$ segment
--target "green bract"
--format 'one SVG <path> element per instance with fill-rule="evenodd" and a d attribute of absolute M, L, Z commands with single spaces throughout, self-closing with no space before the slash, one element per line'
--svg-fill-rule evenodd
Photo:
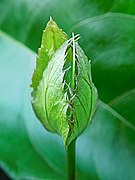
<path fill-rule="evenodd" d="M 74 139 L 78 137 L 81 132 L 85 129 L 88 123 L 91 119 L 96 107 L 97 99 L 97 90 L 92 82 L 91 73 L 91 67 L 90 62 L 85 55 L 83 51 L 80 47 L 77 42 L 78 36 L 73 36 L 70 40 L 65 33 L 60 30 L 56 23 L 51 19 L 50 20 L 43 34 L 42 40 L 41 47 L 38 54 L 37 60 L 36 69 L 33 75 L 32 82 L 33 91 L 32 94 L 32 105 L 35 113 L 38 118 L 46 129 L 54 133 L 61 135 L 66 145 L 69 145 Z"/>

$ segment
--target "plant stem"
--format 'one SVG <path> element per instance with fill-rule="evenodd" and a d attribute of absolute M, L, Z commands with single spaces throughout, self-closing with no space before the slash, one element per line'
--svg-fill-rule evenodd
<path fill-rule="evenodd" d="M 76 140 L 75 140 L 72 142 L 71 143 L 67 148 L 66 155 L 67 162 L 67 166 L 68 180 L 75 180 L 75 146 Z"/>

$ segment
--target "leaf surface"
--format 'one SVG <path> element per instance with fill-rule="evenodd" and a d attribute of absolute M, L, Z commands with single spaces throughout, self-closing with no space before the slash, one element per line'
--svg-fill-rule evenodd
<path fill-rule="evenodd" d="M 0 46 L 2 61 L 0 61 L 0 82 L 1 80 L 0 89 L 1 94 L 0 97 L 0 156 L 0 166 L 3 167 L 6 172 L 14 179 L 32 179 L 30 178 L 39 179 L 46 178 L 59 179 L 63 178 L 63 173 L 61 176 L 61 172 L 56 172 L 55 166 L 51 166 L 48 162 L 43 160 L 33 147 L 30 141 L 26 130 L 24 110 L 25 104 L 27 103 L 26 94 L 27 90 L 29 87 L 29 81 L 28 76 L 32 63 L 34 57 L 35 59 L 35 55 L 28 50 L 22 46 L 16 44 L 6 36 L 1 33 L 0 36 Z"/>
<path fill-rule="evenodd" d="M 134 49 L 135 43 L 134 39 L 135 31 L 135 20 L 130 16 L 110 13 L 105 15 L 105 16 L 97 17 L 94 19 L 89 19 L 77 25 L 74 31 L 79 32 L 83 31 L 82 35 L 83 38 L 80 39 L 80 43 L 84 45 L 84 49 L 86 50 L 86 54 L 91 54 L 90 56 L 92 60 L 92 70 L 93 80 L 99 92 L 99 96 L 104 102 L 108 103 L 118 96 L 130 90 L 134 89 L 135 80 L 134 76 L 135 72 L 135 60 L 134 62 L 135 53 Z M 91 32 L 88 34 L 87 36 L 87 32 Z"/>
<path fill-rule="evenodd" d="M 111 0 L 107 3 L 106 0 L 102 0 L 98 1 L 97 0 L 93 0 L 90 2 L 86 0 L 85 1 L 77 0 L 74 1 L 70 0 L 60 1 L 62 0 L 52 0 L 54 1 L 46 0 L 43 1 L 39 0 L 30 1 L 24 0 L 20 1 L 14 0 L 1 0 L 0 5 L 1 11 L 0 24 L 0 28 L 4 31 L 11 35 L 13 37 L 32 49 L 32 50 L 37 51 L 37 50 L 40 45 L 41 40 L 40 39 L 42 36 L 42 32 L 50 16 L 52 16 L 59 25 L 65 32 L 74 25 L 79 22 L 87 18 L 107 12 L 112 6 L 115 0 Z M 2 10 L 5 9 L 4 11 Z"/>
<path fill-rule="evenodd" d="M 84 130 L 87 126 L 90 120 L 91 122 L 93 114 L 95 111 L 97 102 L 98 94 L 96 89 L 92 81 L 91 72 L 91 63 L 86 56 L 81 48 L 77 43 L 76 45 L 76 54 L 78 71 L 77 80 L 76 89 L 74 93 L 75 97 L 73 100 L 73 110 L 75 122 L 74 123 L 73 129 L 70 130 L 73 131 L 68 141 L 70 142 L 74 136 L 76 137 L 84 131 Z"/>
<path fill-rule="evenodd" d="M 101 180 L 102 179 L 109 179 L 111 176 L 111 179 L 115 179 L 119 180 L 122 179 L 126 180 L 129 179 L 133 180 L 135 178 L 135 174 L 134 170 L 135 166 L 135 146 L 134 142 L 135 132 L 135 126 L 127 120 L 126 121 L 125 116 L 123 116 L 117 112 L 107 105 L 100 101 L 99 106 L 99 108 L 94 120 L 93 121 L 93 127 L 90 127 L 89 135 L 93 137 L 94 139 L 94 143 L 93 141 L 92 147 L 94 150 L 94 159 L 97 172 Z M 133 113 L 131 105 L 130 113 Z"/>
<path fill-rule="evenodd" d="M 32 49 L 36 51 L 40 44 L 42 32 L 49 17 L 51 15 L 66 32 L 71 33 L 73 29 L 81 34 L 81 45 L 90 59 L 92 59 L 92 74 L 93 80 L 99 92 L 99 96 L 104 103 L 100 105 L 95 118 L 90 127 L 79 137 L 77 144 L 77 169 L 78 179 L 110 179 L 111 176 L 114 179 L 135 179 L 134 166 L 135 153 L 134 146 L 134 114 L 134 95 L 132 91 L 135 87 L 135 80 L 134 61 L 135 57 L 134 48 L 135 47 L 134 40 L 135 25 L 134 20 L 134 0 L 126 1 L 122 0 L 116 1 L 106 1 L 102 0 L 84 1 L 77 0 L 73 1 L 68 0 L 63 2 L 55 0 L 53 2 L 49 1 L 31 1 L 0 0 L 0 5 L 1 12 L 0 21 L 0 26 L 2 30 Z M 46 132 L 35 118 L 29 103 L 29 108 L 25 107 L 27 111 L 25 114 L 25 126 L 29 135 L 29 138 L 32 143 L 32 147 L 27 149 L 34 147 L 42 159 L 46 160 L 61 173 L 61 169 L 65 173 L 65 155 L 64 148 L 60 139 L 56 136 Z M 10 166 L 11 151 L 12 147 L 7 149 L 6 155 L 4 154 L 5 150 L 0 146 L 2 160 L 3 168 L 10 172 L 11 168 L 15 175 L 14 177 L 21 175 L 21 172 L 28 175 L 38 179 L 42 176 L 43 171 L 43 178 L 50 177 L 43 166 L 44 171 L 37 170 L 37 166 L 32 173 L 33 166 L 29 169 L 27 162 L 23 163 L 28 167 L 24 170 L 24 166 L 20 166 L 20 171 L 12 165 Z M 10 84 L 6 77 L 3 82 L 3 91 L 0 87 L 0 92 L 2 92 L 1 99 L 0 116 L 4 116 L 0 120 L 1 124 L 7 121 L 11 126 L 9 117 L 5 117 L 7 110 L 14 106 L 19 107 L 18 105 L 15 106 L 16 95 L 19 94 L 14 89 L 10 92 L 16 92 L 13 96 L 12 104 L 8 103 L 10 107 L 5 105 L 5 99 L 9 99 L 10 93 L 4 90 L 10 87 L 4 83 Z M 7 67 L 10 61 L 16 57 L 17 52 L 12 51 L 12 55 L 8 53 L 13 45 L 12 43 L 7 49 L 9 42 L 7 42 L 5 49 L 4 57 L 0 59 L 0 72 L 8 74 Z M 8 133 L 5 133 L 5 139 L 3 143 L 9 144 L 14 137 L 6 138 Z M 14 77 L 12 80 L 17 78 L 21 67 L 15 75 L 11 74 L 8 77 Z M 14 160 L 16 156 L 19 163 L 22 161 L 17 156 L 18 149 L 14 154 Z M 7 125 L 1 127 L 0 132 L 6 131 Z M 18 70 L 17 65 L 18 60 L 14 64 L 14 69 Z M 2 62 L 7 62 L 6 67 L 1 65 Z M 18 104 L 23 101 L 22 95 Z M 18 140 L 15 144 L 21 141 L 18 135 Z M 21 105 L 19 113 L 23 111 Z M 15 118 L 15 125 L 19 118 Z M 26 85 L 23 80 L 19 82 Z M 11 135 L 14 129 L 10 129 Z M 31 73 L 34 70 L 32 65 Z M 105 12 L 114 12 L 109 14 Z M 77 27 L 78 23 L 82 25 Z M 129 93 L 131 95 L 124 95 Z M 2 109 L 6 106 L 5 110 Z M 18 82 L 14 84 L 20 84 Z M 107 107 L 105 103 L 108 103 Z M 16 167 L 19 167 L 17 163 Z M 29 163 L 33 165 L 34 163 Z M 3 53 L 3 44 L 2 51 Z"/>
<path fill-rule="evenodd" d="M 43 73 L 43 76 L 41 80 L 37 89 L 36 95 L 33 97 L 32 104 L 37 116 L 41 121 L 45 127 L 47 129 L 52 132 L 59 134 L 63 137 L 64 141 L 66 141 L 68 135 L 69 129 L 68 122 L 66 118 L 66 114 L 68 107 L 67 99 L 66 98 L 66 94 L 64 91 L 63 81 L 64 79 L 64 71 L 63 69 L 65 61 L 65 56 L 68 45 L 68 41 L 66 41 L 56 52 L 52 58 L 49 62 L 46 68 Z"/>
<path fill-rule="evenodd" d="M 76 42 L 74 46 L 76 55 L 75 63 L 77 76 L 74 73 L 75 86 L 74 90 L 71 86 L 73 79 L 71 78 L 67 81 L 68 74 L 73 71 L 72 68 L 73 67 L 72 62 L 73 61 L 71 45 L 72 41 L 76 41 L 72 38 L 62 43 L 67 38 L 66 34 L 61 31 L 53 20 L 51 19 L 48 24 L 42 38 L 41 49 L 38 54 L 36 65 L 36 69 L 33 75 L 32 80 L 32 85 L 33 89 L 32 94 L 32 105 L 35 113 L 38 118 L 46 129 L 54 133 L 61 135 L 64 141 L 65 145 L 68 145 L 82 133 L 91 119 L 93 113 L 94 113 L 97 100 L 97 90 L 92 82 L 91 73 L 91 68 L 90 63 L 82 50 Z M 64 69 L 65 65 L 70 67 Z M 47 44 L 44 43 L 48 40 Z M 60 42 L 58 42 L 60 38 Z"/>

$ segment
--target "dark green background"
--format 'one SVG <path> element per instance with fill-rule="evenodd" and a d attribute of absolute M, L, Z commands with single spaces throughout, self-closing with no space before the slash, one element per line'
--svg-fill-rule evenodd
<path fill-rule="evenodd" d="M 0 25 L 1 29 L 0 34 L 0 166 L 14 179 L 61 179 L 66 179 L 65 154 L 63 143 L 61 138 L 44 130 L 40 123 L 36 119 L 32 110 L 30 100 L 30 90 L 29 86 L 35 65 L 35 55 L 40 44 L 42 33 L 50 16 L 52 16 L 59 26 L 70 36 L 72 31 L 81 35 L 80 43 L 87 55 L 92 61 L 92 72 L 93 80 L 98 90 L 100 99 L 97 112 L 91 124 L 83 134 L 79 138 L 77 142 L 77 179 L 126 180 L 135 180 L 135 1 L 133 0 L 73 0 L 32 0 L 0 0 Z"/>

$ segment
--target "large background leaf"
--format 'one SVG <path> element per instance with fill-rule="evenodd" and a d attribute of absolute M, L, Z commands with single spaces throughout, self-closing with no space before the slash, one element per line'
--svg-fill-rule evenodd
<path fill-rule="evenodd" d="M 101 99 L 108 103 L 114 98 L 119 95 L 134 88 L 135 86 L 135 79 L 134 75 L 135 71 L 135 59 L 134 61 L 135 53 L 134 49 L 135 45 L 135 19 L 129 16 L 125 15 L 109 13 L 102 16 L 88 19 L 89 20 L 84 21 L 77 25 L 73 28 L 76 32 L 80 32 L 83 38 L 81 40 L 85 50 L 87 55 L 88 53 L 92 59 L 93 75 L 94 81 L 99 91 L 99 95 Z"/>
<path fill-rule="evenodd" d="M 45 1 L 37 0 L 32 1 L 30 0 L 24 0 L 20 1 L 16 0 L 2 0 L 1 3 L 1 11 L 2 13 L 0 19 L 0 23 L 2 30 L 3 30 L 8 33 L 12 36 L 25 44 L 34 50 L 37 51 L 37 49 L 40 45 L 41 39 L 40 39 L 44 28 L 49 18 L 51 15 L 54 19 L 62 29 L 66 32 L 73 25 L 83 20 L 92 16 L 98 15 L 108 11 L 112 6 L 114 2 L 115 1 L 111 0 L 108 3 L 104 0 L 92 0 L 91 2 L 87 0 L 83 1 L 79 0 L 65 0 L 67 1 L 55 0 L 52 1 L 48 0 L 43 0 Z"/>
<path fill-rule="evenodd" d="M 25 0 L 19 1 L 15 0 L 1 0 L 0 5 L 1 16 L 0 17 L 0 26 L 3 31 L 35 51 L 40 45 L 41 35 L 46 23 L 51 15 L 62 29 L 70 34 L 73 30 L 81 35 L 80 43 L 88 56 L 92 61 L 93 80 L 99 92 L 100 101 L 98 110 L 92 123 L 77 141 L 77 162 L 78 178 L 83 179 L 113 179 L 117 180 L 122 179 L 135 179 L 135 175 L 134 171 L 135 167 L 135 118 L 134 114 L 135 110 L 135 53 L 134 49 L 135 45 L 135 4 L 134 0 L 127 1 L 123 0 L 114 1 L 94 0 L 90 1 L 86 0 L 82 1 L 78 0 L 73 1 L 69 0 L 64 1 L 56 0 L 51 1 L 47 0 L 41 1 L 37 0 L 31 1 Z M 63 144 L 60 138 L 45 131 L 35 117 L 31 108 L 30 99 L 30 95 L 28 86 L 33 68 L 33 62 L 30 66 L 30 70 L 26 68 L 31 61 L 35 59 L 33 54 L 27 52 L 26 48 L 6 40 L 2 39 L 0 42 L 1 46 L 0 75 L 1 80 L 0 89 L 0 154 L 2 167 L 13 177 L 26 177 L 30 176 L 40 178 L 52 178 L 57 177 L 58 179 L 65 178 L 65 153 Z M 19 148 L 21 146 L 26 148 Z M 7 147 L 5 152 L 5 146 Z"/>
<path fill-rule="evenodd" d="M 27 101 L 25 97 L 26 95 L 26 90 L 28 87 L 28 74 L 30 66 L 30 62 L 32 61 L 35 56 L 31 52 L 26 49 L 22 47 L 16 46 L 14 44 L 11 40 L 7 40 L 3 34 L 0 34 L 0 47 L 2 60 L 0 66 L 0 93 L 1 91 L 0 100 L 0 159 L 0 165 L 14 178 L 30 178 L 34 177 L 43 178 L 43 177 L 50 178 L 54 178 L 58 177 L 58 173 L 54 172 L 54 167 L 52 167 L 45 161 L 39 156 L 33 148 L 29 140 L 24 122 L 24 106 Z"/>

